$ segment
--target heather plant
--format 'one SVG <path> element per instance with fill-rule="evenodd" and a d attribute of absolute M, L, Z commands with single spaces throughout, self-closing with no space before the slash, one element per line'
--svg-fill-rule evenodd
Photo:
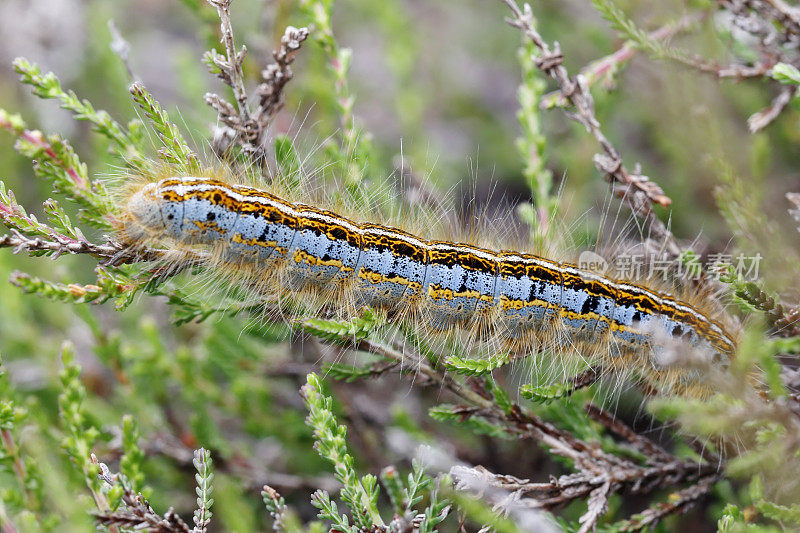
<path fill-rule="evenodd" d="M 66 135 L 40 132 L 30 100 L 10 101 L 0 112 L 0 124 L 17 155 L 1 146 L 0 270 L 11 279 L 0 287 L 0 527 L 4 532 L 49 530 L 168 531 L 558 531 L 677 529 L 694 522 L 723 531 L 800 529 L 800 397 L 796 358 L 799 350 L 796 229 L 800 200 L 779 177 L 796 172 L 797 122 L 800 13 L 784 2 L 748 1 L 693 2 L 678 18 L 659 11 L 660 28 L 644 30 L 632 6 L 610 0 L 579 2 L 596 34 L 606 21 L 613 37 L 591 37 L 570 59 L 577 33 L 565 13 L 508 1 L 472 5 L 482 30 L 497 40 L 483 59 L 492 64 L 505 55 L 518 77 L 505 81 L 515 105 L 507 117 L 488 109 L 452 79 L 441 95 L 423 74 L 426 61 L 448 64 L 452 30 L 425 28 L 425 20 L 402 2 L 303 0 L 264 7 L 244 0 L 185 0 L 178 4 L 185 27 L 208 51 L 179 63 L 170 100 L 184 100 L 175 109 L 158 98 L 121 26 L 110 24 L 100 1 L 87 21 L 93 49 L 77 84 L 114 111 L 106 112 L 32 59 L 14 59 L 14 73 L 33 95 L 88 127 Z M 361 108 L 393 109 L 403 134 L 421 137 L 447 120 L 478 123 L 467 138 L 483 146 L 499 173 L 513 175 L 523 193 L 504 220 L 540 250 L 596 199 L 630 215 L 638 239 L 696 275 L 695 284 L 728 296 L 743 333 L 737 355 L 726 370 L 706 369 L 712 397 L 663 396 L 627 383 L 612 370 L 580 363 L 550 373 L 506 353 L 466 354 L 431 342 L 370 307 L 345 320 L 290 299 L 256 298 L 243 286 L 209 292 L 201 256 L 171 261 L 170 250 L 154 247 L 132 249 L 118 235 L 125 178 L 158 173 L 192 176 L 210 164 L 265 177 L 282 176 L 290 189 L 309 179 L 350 204 L 389 213 L 405 208 L 447 210 L 439 216 L 469 227 L 471 210 L 446 198 L 457 173 L 450 160 L 437 164 L 421 141 L 402 148 L 384 132 L 372 132 Z M 658 107 L 625 71 L 633 61 L 678 74 L 750 114 L 745 124 L 754 137 L 725 135 L 742 113 L 715 117 L 712 103 L 692 116 L 668 117 L 671 86 Z M 392 90 L 382 91 L 355 63 L 357 48 L 343 45 L 366 28 L 380 35 Z M 747 277 L 721 258 L 733 250 L 758 256 L 766 267 Z M 248 12 L 263 8 L 276 44 L 262 42 Z M 605 220 L 579 221 L 575 232 L 585 246 Z M 701 212 L 726 221 L 695 240 Z M 444 20 L 457 28 L 461 9 L 446 6 Z M 630 131 L 641 133 L 656 154 L 644 153 Z M 334 7 L 367 21 L 338 20 Z M 200 64 L 219 85 L 207 91 Z M 596 47 L 616 50 L 596 59 Z"/>

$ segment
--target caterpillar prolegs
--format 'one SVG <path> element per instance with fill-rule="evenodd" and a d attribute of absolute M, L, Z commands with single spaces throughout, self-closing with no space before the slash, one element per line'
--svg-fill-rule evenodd
<path fill-rule="evenodd" d="M 216 247 L 220 263 L 231 265 L 248 277 L 267 280 L 262 286 L 291 293 L 314 291 L 332 296 L 333 303 L 353 308 L 368 306 L 399 312 L 428 330 L 439 331 L 455 328 L 495 331 L 506 347 L 522 352 L 545 349 L 551 343 L 603 346 L 608 358 L 640 364 L 639 373 L 658 372 L 657 356 L 667 339 L 716 359 L 728 360 L 737 344 L 720 320 L 669 293 L 614 279 L 570 264 L 516 251 L 495 251 L 457 242 L 428 240 L 379 223 L 359 223 L 331 211 L 286 200 L 262 189 L 228 183 L 211 177 L 168 177 L 145 185 L 129 197 L 124 231 L 128 240 L 154 239 L 171 241 L 178 247 L 204 245 Z"/>

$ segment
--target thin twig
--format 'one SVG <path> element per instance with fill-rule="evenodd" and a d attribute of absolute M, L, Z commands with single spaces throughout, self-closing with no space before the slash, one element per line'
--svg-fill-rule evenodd
<path fill-rule="evenodd" d="M 246 53 L 246 47 L 243 45 L 240 51 L 236 53 L 232 27 L 229 10 L 232 0 L 208 0 L 210 4 L 216 7 L 221 21 L 221 31 L 222 35 L 221 42 L 225 44 L 227 59 L 227 65 L 224 69 L 229 78 L 229 84 L 233 91 L 236 100 L 238 104 L 239 115 L 242 123 L 246 123 L 250 120 L 250 116 L 247 99 L 247 94 L 244 85 L 242 69 L 243 60 Z"/>
<path fill-rule="evenodd" d="M 192 533 L 191 529 L 172 508 L 168 509 L 163 517 L 157 514 L 146 499 L 140 494 L 135 494 L 126 483 L 121 483 L 123 491 L 121 500 L 124 506 L 116 511 L 103 510 L 93 514 L 98 523 L 114 528 L 121 527 L 137 530 L 145 530 L 157 533 Z M 109 469 L 104 463 L 98 461 L 92 453 L 92 461 L 98 465 L 101 471 L 98 477 L 111 488 L 119 482 L 119 475 L 111 473 Z"/>
<path fill-rule="evenodd" d="M 84 240 L 78 241 L 53 233 L 50 240 L 39 237 L 29 237 L 12 228 L 10 234 L 0 235 L 0 248 L 11 247 L 14 254 L 24 251 L 29 253 L 42 252 L 54 252 L 51 259 L 56 259 L 65 253 L 72 254 L 86 254 L 105 259 L 103 266 L 117 266 L 130 263 L 159 261 L 170 258 L 170 251 L 149 248 L 143 249 L 133 249 L 113 240 L 108 240 L 106 244 L 95 244 Z M 187 257 L 186 263 L 192 265 L 200 261 L 199 257 Z"/>
<path fill-rule="evenodd" d="M 728 78 L 738 80 L 763 78 L 768 77 L 769 73 L 777 61 L 771 61 L 759 62 L 753 65 L 741 65 L 737 64 L 721 65 L 715 62 L 707 60 L 701 57 L 692 55 L 693 56 L 681 56 L 669 57 L 674 61 L 703 73 L 708 74 L 720 79 L 724 79 Z"/>
<path fill-rule="evenodd" d="M 501 0 L 513 12 L 513 17 L 505 19 L 511 26 L 520 30 L 541 52 L 535 59 L 536 66 L 555 81 L 559 86 L 564 99 L 569 102 L 571 111 L 568 116 L 585 127 L 597 141 L 603 151 L 594 157 L 595 166 L 611 181 L 616 183 L 615 192 L 627 201 L 636 215 L 649 225 L 651 234 L 664 243 L 665 251 L 673 257 L 679 255 L 680 249 L 670 231 L 656 216 L 651 203 L 666 207 L 671 204 L 671 200 L 656 183 L 652 181 L 637 168 L 631 173 L 625 168 L 620 154 L 604 134 L 595 115 L 593 99 L 583 76 L 571 78 L 563 63 L 563 55 L 557 42 L 551 47 L 536 30 L 532 11 L 529 4 L 525 4 L 522 11 L 514 0 Z"/>
<path fill-rule="evenodd" d="M 747 121 L 748 128 L 751 133 L 755 133 L 762 130 L 777 118 L 793 98 L 797 96 L 800 92 L 797 87 L 783 87 L 777 96 L 776 96 L 768 107 L 750 116 Z"/>
<path fill-rule="evenodd" d="M 652 528 L 661 520 L 670 515 L 687 512 L 702 499 L 710 495 L 713 485 L 720 479 L 720 475 L 710 475 L 701 479 L 696 483 L 682 490 L 671 494 L 667 502 L 660 502 L 643 512 L 633 517 L 621 526 L 620 531 L 641 531 L 647 528 Z"/>
<path fill-rule="evenodd" d="M 281 45 L 279 49 L 273 52 L 274 63 L 269 65 L 262 72 L 263 82 L 256 89 L 255 94 L 259 99 L 259 107 L 255 115 L 256 120 L 266 127 L 275 114 L 282 108 L 284 103 L 283 90 L 286 85 L 293 77 L 291 66 L 303 43 L 309 35 L 309 31 L 306 27 L 298 28 L 288 25 L 281 39 Z"/>
<path fill-rule="evenodd" d="M 641 436 L 619 420 L 615 418 L 612 414 L 592 403 L 588 403 L 584 406 L 584 410 L 591 418 L 605 426 L 608 430 L 629 442 L 633 447 L 646 456 L 649 462 L 667 461 L 672 459 L 672 456 L 665 450 L 652 441 Z"/>
<path fill-rule="evenodd" d="M 53 259 L 57 259 L 61 255 L 65 253 L 74 254 L 88 254 L 100 258 L 111 258 L 123 251 L 124 247 L 118 243 L 111 241 L 104 245 L 99 245 L 88 242 L 62 239 L 55 235 L 53 240 L 48 240 L 38 237 L 29 237 L 11 228 L 11 234 L 0 235 L 0 247 L 12 247 L 15 254 L 22 251 L 33 252 L 47 251 L 54 252 Z"/>

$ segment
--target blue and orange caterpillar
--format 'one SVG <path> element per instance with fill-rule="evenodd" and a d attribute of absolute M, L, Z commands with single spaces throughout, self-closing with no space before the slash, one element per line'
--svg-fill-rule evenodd
<path fill-rule="evenodd" d="M 272 280 L 261 285 L 272 290 L 325 295 L 327 300 L 351 313 L 366 305 L 405 315 L 430 332 L 460 328 L 477 333 L 490 330 L 500 336 L 504 348 L 524 353 L 568 345 L 579 351 L 589 345 L 602 348 L 604 362 L 636 363 L 639 374 L 659 378 L 658 356 L 665 338 L 708 356 L 710 360 L 727 359 L 734 354 L 737 342 L 722 323 L 722 318 L 666 293 L 584 270 L 574 265 L 516 251 L 493 251 L 469 244 L 425 239 L 382 224 L 357 222 L 333 212 L 290 201 L 260 189 L 227 183 L 213 177 L 167 177 L 144 185 L 129 196 L 124 232 L 128 242 L 155 240 L 172 242 L 176 247 L 213 246 L 218 253 L 208 255 L 220 266 L 226 265 L 252 279 Z M 697 385 L 685 383 L 671 389 L 684 389 Z"/>

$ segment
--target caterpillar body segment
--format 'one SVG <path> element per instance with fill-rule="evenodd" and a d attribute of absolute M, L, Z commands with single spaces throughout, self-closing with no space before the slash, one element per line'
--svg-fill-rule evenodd
<path fill-rule="evenodd" d="M 170 177 L 144 186 L 128 198 L 128 236 L 171 240 L 180 245 L 211 245 L 220 251 L 221 260 L 239 264 L 251 275 L 280 280 L 279 290 L 298 292 L 311 290 L 336 295 L 341 305 L 372 306 L 398 311 L 421 321 L 428 330 L 447 330 L 458 326 L 497 331 L 508 345 L 523 351 L 540 348 L 547 339 L 577 347 L 592 343 L 601 345 L 621 359 L 644 358 L 651 367 L 661 348 L 658 336 L 670 338 L 728 359 L 735 351 L 735 341 L 719 321 L 696 307 L 665 293 L 530 254 L 508 251 L 496 252 L 468 244 L 445 241 L 430 241 L 389 226 L 373 223 L 358 223 L 336 213 L 305 204 L 293 203 L 262 190 L 202 177 Z M 320 290 L 334 286 L 339 290 Z"/>
<path fill-rule="evenodd" d="M 494 304 L 494 289 L 499 265 L 496 256 L 489 251 L 466 245 L 439 241 L 433 241 L 430 246 L 427 269 L 429 271 L 425 293 L 426 299 L 425 304 L 433 318 L 430 327 L 442 329 L 453 324 L 465 323 L 474 318 L 479 309 L 482 311 Z"/>
<path fill-rule="evenodd" d="M 394 234 L 381 225 L 364 223 L 361 227 L 362 235 L 360 255 L 354 271 L 353 295 L 357 304 L 384 307 L 393 309 L 405 302 L 419 301 L 422 297 L 422 292 L 427 283 L 429 273 L 428 262 L 430 248 L 428 244 L 409 235 L 398 233 Z"/>

